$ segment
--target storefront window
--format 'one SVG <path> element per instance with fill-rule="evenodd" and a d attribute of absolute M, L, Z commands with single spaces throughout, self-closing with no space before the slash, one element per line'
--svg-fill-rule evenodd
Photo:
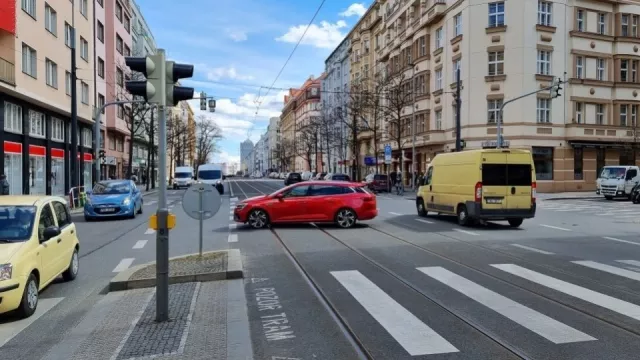
<path fill-rule="evenodd" d="M 29 194 L 36 195 L 46 195 L 45 165 L 45 157 L 37 156 L 29 156 Z"/>
<path fill-rule="evenodd" d="M 92 187 L 92 162 L 85 161 L 84 164 L 84 185 L 87 189 L 88 188 Z"/>
<path fill-rule="evenodd" d="M 574 151 L 574 180 L 583 180 L 583 149 L 581 148 L 575 148 Z"/>
<path fill-rule="evenodd" d="M 64 159 L 52 158 L 51 169 L 51 187 L 52 195 L 64 195 L 65 191 L 65 168 Z"/>
<path fill-rule="evenodd" d="M 10 185 L 10 195 L 17 195 L 22 194 L 22 154 L 4 154 L 4 172 Z"/>
<path fill-rule="evenodd" d="M 547 147 L 533 147 L 532 152 L 536 174 L 537 180 L 553 180 L 553 148 Z"/>
<path fill-rule="evenodd" d="M 633 150 L 629 149 L 621 149 L 620 152 L 619 161 L 619 165 L 624 166 L 634 166 L 635 164 L 635 155 Z"/>

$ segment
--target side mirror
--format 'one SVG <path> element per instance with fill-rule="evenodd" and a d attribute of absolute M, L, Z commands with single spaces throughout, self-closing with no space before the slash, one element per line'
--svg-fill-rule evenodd
<path fill-rule="evenodd" d="M 45 228 L 43 232 L 43 237 L 42 242 L 47 241 L 53 238 L 58 236 L 62 233 L 61 232 L 59 228 L 55 226 L 52 226 Z"/>
<path fill-rule="evenodd" d="M 281 200 L 284 199 L 284 195 L 283 193 L 279 193 L 275 195 L 274 198 Z"/>
<path fill-rule="evenodd" d="M 222 175 L 222 180 L 226 180 L 227 176 L 226 178 L 226 175 Z"/>

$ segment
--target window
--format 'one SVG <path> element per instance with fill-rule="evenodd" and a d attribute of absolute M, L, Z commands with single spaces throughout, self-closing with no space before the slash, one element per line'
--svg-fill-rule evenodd
<path fill-rule="evenodd" d="M 347 191 L 349 189 L 341 186 L 321 185 L 313 185 L 309 193 L 309 196 L 326 196 L 341 195 L 345 193 L 345 189 Z"/>
<path fill-rule="evenodd" d="M 23 126 L 22 111 L 22 107 L 15 104 L 9 102 L 5 102 L 4 105 L 5 109 L 4 130 L 19 134 L 23 134 L 22 124 Z"/>
<path fill-rule="evenodd" d="M 548 26 L 552 26 L 552 3 L 547 1 L 538 1 L 538 24 L 541 25 Z"/>
<path fill-rule="evenodd" d="M 83 82 L 81 82 L 81 100 L 83 104 L 89 104 L 89 87 L 87 83 Z"/>
<path fill-rule="evenodd" d="M 422 36 L 419 40 L 419 55 L 420 57 L 425 56 L 427 55 L 426 38 L 426 36 Z"/>
<path fill-rule="evenodd" d="M 637 82 L 637 74 L 638 62 L 637 60 L 633 60 L 632 62 L 631 60 L 631 82 Z"/>
<path fill-rule="evenodd" d="M 531 165 L 525 164 L 482 164 L 481 168 L 482 170 L 482 181 L 483 185 L 488 186 L 531 186 L 532 180 L 532 176 Z"/>
<path fill-rule="evenodd" d="M 488 14 L 489 22 L 488 27 L 497 27 L 505 25 L 504 10 L 504 2 L 494 2 L 488 4 Z"/>
<path fill-rule="evenodd" d="M 575 104 L 575 122 L 579 124 L 582 124 L 583 122 L 583 103 L 577 102 Z"/>
<path fill-rule="evenodd" d="M 100 107 L 104 106 L 105 102 L 105 96 L 101 94 L 98 94 L 98 107 Z M 105 110 L 103 108 L 102 113 L 103 114 L 105 114 Z"/>
<path fill-rule="evenodd" d="M 42 208 L 40 215 L 38 226 L 38 235 L 40 241 L 44 241 L 44 230 L 52 226 L 55 226 L 55 222 L 54 217 L 49 204 L 45 204 Z"/>
<path fill-rule="evenodd" d="M 536 175 L 537 180 L 553 180 L 553 148 L 549 147 L 532 147 L 532 153 Z"/>
<path fill-rule="evenodd" d="M 620 126 L 627 126 L 627 115 L 628 105 L 625 104 L 621 104 L 620 107 Z"/>
<path fill-rule="evenodd" d="M 600 58 L 596 60 L 596 68 L 597 72 L 596 74 L 597 80 L 604 81 L 605 79 L 605 60 Z"/>
<path fill-rule="evenodd" d="M 46 59 L 45 63 L 46 67 L 46 84 L 56 89 L 58 88 L 58 71 L 57 64 L 50 60 L 51 59 Z"/>
<path fill-rule="evenodd" d="M 442 112 L 443 111 L 439 110 L 435 112 L 435 130 L 442 130 Z"/>
<path fill-rule="evenodd" d="M 131 56 L 131 52 L 129 47 L 125 44 L 124 47 L 124 56 Z M 366 65 L 364 66 L 369 66 L 367 65 Z"/>
<path fill-rule="evenodd" d="M 103 59 L 99 57 L 98 58 L 98 67 L 97 72 L 99 77 L 104 79 L 105 75 L 105 64 Z"/>
<path fill-rule="evenodd" d="M 54 35 L 57 35 L 57 12 L 47 4 L 45 4 L 45 29 Z"/>
<path fill-rule="evenodd" d="M 63 120 L 56 118 L 51 118 L 51 140 L 58 142 L 64 142 L 64 124 Z"/>
<path fill-rule="evenodd" d="M 550 75 L 551 73 L 550 64 L 551 66 L 551 53 L 550 51 L 542 50 L 538 50 L 537 67 L 537 74 L 544 75 Z"/>
<path fill-rule="evenodd" d="M 124 78 L 123 71 L 118 67 L 116 71 L 116 79 L 117 85 L 121 86 L 121 88 L 124 84 Z"/>
<path fill-rule="evenodd" d="M 630 126 L 635 128 L 637 123 L 638 107 L 638 105 L 631 105 L 631 121 L 629 125 Z"/>
<path fill-rule="evenodd" d="M 632 17 L 632 21 L 631 34 L 633 37 L 637 37 L 638 35 L 638 17 L 639 16 L 635 15 L 633 16 Z"/>
<path fill-rule="evenodd" d="M 504 51 L 498 51 L 496 52 L 488 52 L 488 76 L 501 75 L 504 73 Z"/>
<path fill-rule="evenodd" d="M 537 98 L 537 122 L 540 123 L 550 123 L 551 121 L 550 117 L 551 103 L 551 99 L 547 98 Z"/>
<path fill-rule="evenodd" d="M 300 185 L 302 186 L 298 186 L 294 187 L 288 191 L 285 195 L 285 197 L 300 197 L 307 196 L 309 188 L 309 186 L 307 185 Z"/>
<path fill-rule="evenodd" d="M 104 26 L 98 19 L 97 24 L 97 37 L 100 42 L 104 43 Z"/>
<path fill-rule="evenodd" d="M 574 151 L 574 180 L 583 180 L 583 149 L 581 148 L 575 148 Z"/>
<path fill-rule="evenodd" d="M 111 150 L 115 150 L 116 148 L 114 136 L 110 134 L 108 137 L 109 143 L 109 149 Z"/>
<path fill-rule="evenodd" d="M 117 107 L 117 117 L 121 119 L 124 119 L 125 116 L 124 111 L 124 106 L 120 105 L 118 106 Z"/>
<path fill-rule="evenodd" d="M 80 37 L 80 55 L 82 59 L 88 62 L 89 56 L 89 45 L 87 41 L 84 38 Z"/>
<path fill-rule="evenodd" d="M 123 39 L 118 35 L 116 35 L 116 50 L 121 54 L 123 54 Z"/>
<path fill-rule="evenodd" d="M 130 34 L 130 20 L 128 16 L 124 16 L 124 20 L 123 24 L 128 34 L 129 32 Z"/>
<path fill-rule="evenodd" d="M 439 49 L 443 47 L 443 28 L 441 27 L 437 29 L 435 33 L 435 49 Z"/>
<path fill-rule="evenodd" d="M 604 125 L 605 121 L 605 105 L 603 104 L 596 104 L 596 124 L 599 125 Z"/>
<path fill-rule="evenodd" d="M 65 72 L 65 89 L 66 95 L 71 95 L 71 76 L 70 72 L 66 71 Z"/>
<path fill-rule="evenodd" d="M 453 67 L 452 72 L 453 70 L 452 77 L 455 83 L 456 82 L 458 81 L 458 70 L 460 70 L 460 77 L 462 76 L 461 69 L 461 60 L 459 59 L 453 61 Z"/>
<path fill-rule="evenodd" d="M 73 38 L 72 34 L 72 30 L 71 26 L 67 23 L 65 21 L 65 44 L 67 47 L 71 47 L 72 45 L 72 38 Z"/>
<path fill-rule="evenodd" d="M 66 206 L 62 203 L 57 201 L 53 201 L 55 202 L 52 202 L 54 211 L 55 213 L 59 228 L 63 228 L 71 224 L 69 213 Z"/>
<path fill-rule="evenodd" d="M 116 150 L 120 152 L 123 152 L 124 150 L 124 142 L 122 138 L 118 137 L 116 140 Z"/>
<path fill-rule="evenodd" d="M 577 56 L 576 59 L 576 64 L 575 77 L 579 79 L 583 78 L 584 62 L 584 57 L 580 56 Z"/>
<path fill-rule="evenodd" d="M 22 46 L 22 72 L 37 79 L 37 53 L 34 49 L 23 43 Z"/>
<path fill-rule="evenodd" d="M 93 139 L 93 132 L 91 129 L 85 128 L 83 129 L 82 130 L 82 142 L 83 146 L 88 147 L 92 147 Z"/>
<path fill-rule="evenodd" d="M 31 16 L 31 17 L 36 18 L 36 0 L 22 0 L 21 3 L 21 7 L 23 11 L 24 11 Z"/>
<path fill-rule="evenodd" d="M 629 36 L 629 15 L 625 14 L 624 13 L 621 17 L 621 36 Z"/>
<path fill-rule="evenodd" d="M 502 105 L 503 101 L 502 99 L 498 99 L 494 100 L 488 100 L 487 102 L 488 114 L 488 120 L 487 118 L 488 123 L 497 123 L 497 122 L 500 118 L 500 109 Z"/>
<path fill-rule="evenodd" d="M 621 82 L 625 82 L 629 81 L 629 74 L 628 76 L 629 70 L 629 60 L 621 60 L 620 63 L 620 80 Z"/>
<path fill-rule="evenodd" d="M 598 33 L 603 35 L 606 34 L 606 15 L 603 13 L 599 13 L 598 16 Z"/>
<path fill-rule="evenodd" d="M 576 27 L 577 31 L 581 32 L 584 31 L 584 10 L 580 9 L 578 9 L 576 15 Z"/>
<path fill-rule="evenodd" d="M 122 5 L 116 0 L 116 11 L 115 9 L 116 18 L 122 22 L 123 12 Z"/>
<path fill-rule="evenodd" d="M 86 0 L 81 0 L 79 1 L 80 9 L 80 13 L 86 18 L 87 18 L 88 8 L 88 1 Z"/>
<path fill-rule="evenodd" d="M 462 35 L 462 15 L 463 14 L 459 13 L 458 14 L 454 16 L 454 37 L 456 37 L 460 35 Z"/>
<path fill-rule="evenodd" d="M 441 90 L 443 85 L 442 84 L 442 69 L 438 69 L 440 70 L 436 70 L 435 75 L 435 90 Z"/>
<path fill-rule="evenodd" d="M 45 115 L 42 113 L 33 110 L 29 110 L 29 135 L 35 137 L 45 137 L 46 132 L 45 131 Z"/>

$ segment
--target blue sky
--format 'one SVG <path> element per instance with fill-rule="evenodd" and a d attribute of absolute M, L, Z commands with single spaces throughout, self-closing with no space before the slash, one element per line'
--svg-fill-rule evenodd
<path fill-rule="evenodd" d="M 327 0 L 290 61 L 274 86 L 278 89 L 267 91 L 320 4 L 321 0 L 183 0 L 178 2 L 166 0 L 137 0 L 159 47 L 165 49 L 169 58 L 176 61 L 195 64 L 194 78 L 181 82 L 217 99 L 216 113 L 200 112 L 198 100 L 191 103 L 195 113 L 207 115 L 222 128 L 225 138 L 220 145 L 220 153 L 214 157 L 214 161 L 239 162 L 239 144 L 249 135 L 254 142 L 265 130 L 270 116 L 280 116 L 285 89 L 301 85 L 310 75 L 319 76 L 324 69 L 324 60 L 342 40 L 366 9 L 368 4 L 351 0 Z M 260 109 L 256 117 L 256 101 L 259 97 L 261 101 Z"/>

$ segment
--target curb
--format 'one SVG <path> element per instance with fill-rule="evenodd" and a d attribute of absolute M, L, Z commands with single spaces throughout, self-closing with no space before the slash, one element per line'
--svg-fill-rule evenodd
<path fill-rule="evenodd" d="M 79 214 L 84 212 L 84 209 L 79 207 L 80 208 L 71 209 L 71 214 Z M 150 195 L 152 195 L 158 192 L 157 187 L 156 190 L 152 190 L 148 192 L 143 193 L 143 197 Z"/>
<path fill-rule="evenodd" d="M 169 284 L 173 284 L 193 282 L 206 282 L 233 279 L 239 279 L 243 278 L 243 269 L 240 251 L 237 249 L 203 252 L 205 254 L 220 252 L 227 252 L 227 267 L 226 271 L 220 272 L 173 276 L 169 277 Z M 120 291 L 143 288 L 148 288 L 156 286 L 156 278 L 150 278 L 131 280 L 129 278 L 139 270 L 155 263 L 155 261 L 144 264 L 137 265 L 119 273 L 109 282 L 109 292 Z M 192 256 L 198 254 L 188 254 L 170 258 L 169 261 Z"/>

